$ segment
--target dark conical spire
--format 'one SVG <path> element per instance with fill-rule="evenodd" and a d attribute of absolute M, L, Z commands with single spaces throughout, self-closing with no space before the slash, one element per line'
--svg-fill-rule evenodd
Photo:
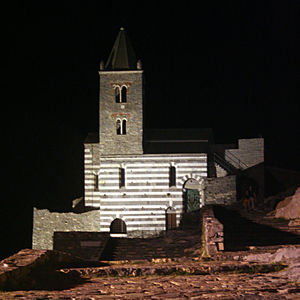
<path fill-rule="evenodd" d="M 110 54 L 105 66 L 105 70 L 136 70 L 137 68 L 137 60 L 134 51 L 127 34 L 123 27 L 121 27 Z"/>

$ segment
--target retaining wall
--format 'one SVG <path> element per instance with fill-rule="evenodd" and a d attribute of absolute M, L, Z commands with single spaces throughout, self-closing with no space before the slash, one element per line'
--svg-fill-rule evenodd
<path fill-rule="evenodd" d="M 205 181 L 205 188 L 204 192 L 205 198 L 205 205 L 211 205 L 209 204 L 220 205 L 230 205 L 236 202 L 236 178 L 235 174 L 230 176 L 221 177 L 215 178 L 206 178 Z"/>
<path fill-rule="evenodd" d="M 54 232 L 98 232 L 100 231 L 100 210 L 94 210 L 78 214 L 70 212 L 66 213 L 51 212 L 46 209 L 40 209 L 34 208 L 33 215 L 33 226 L 32 245 L 32 249 L 42 249 L 53 250 L 53 242 Z"/>

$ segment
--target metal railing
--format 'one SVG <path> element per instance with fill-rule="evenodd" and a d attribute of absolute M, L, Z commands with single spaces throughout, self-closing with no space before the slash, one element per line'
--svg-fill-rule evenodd
<path fill-rule="evenodd" d="M 241 160 L 233 154 L 230 152 L 226 152 L 225 150 L 225 160 L 228 161 L 235 166 L 237 165 L 238 167 L 238 169 L 243 170 L 249 167 L 248 166 L 247 164 L 246 164 Z"/>
<path fill-rule="evenodd" d="M 242 161 L 230 152 L 229 156 L 227 152 L 224 157 L 216 153 L 214 153 L 215 162 L 228 171 L 229 171 L 232 173 L 234 173 L 239 170 L 243 170 L 247 168 L 249 167 Z"/>

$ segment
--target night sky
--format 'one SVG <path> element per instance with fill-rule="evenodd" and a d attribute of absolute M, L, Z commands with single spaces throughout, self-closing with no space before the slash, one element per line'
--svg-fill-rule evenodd
<path fill-rule="evenodd" d="M 1 249 L 3 255 L 31 245 L 30 232 L 33 207 L 67 210 L 73 199 L 83 195 L 83 142 L 87 132 L 98 131 L 99 62 L 107 59 L 120 27 L 125 27 L 138 57 L 142 60 L 146 81 L 146 128 L 213 128 L 216 143 L 232 142 L 237 138 L 257 137 L 261 135 L 265 138 L 265 153 L 267 165 L 300 170 L 300 152 L 299 79 L 300 1 L 202 1 L 195 7 L 196 2 L 152 1 L 139 2 L 109 1 L 76 1 L 45 2 L 17 1 L 2 7 L 2 48 L 6 51 L 2 56 L 2 102 L 3 106 L 2 147 L 5 151 L 4 170 L 6 177 L 3 187 L 1 217 L 2 239 L 8 246 Z"/>

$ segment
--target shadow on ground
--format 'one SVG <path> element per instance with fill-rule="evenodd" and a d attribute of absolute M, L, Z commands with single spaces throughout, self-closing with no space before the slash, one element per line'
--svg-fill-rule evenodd
<path fill-rule="evenodd" d="M 80 277 L 79 273 L 75 271 L 71 271 L 67 273 L 63 273 L 63 272 L 59 270 L 47 269 L 42 270 L 37 270 L 33 271 L 28 275 L 26 280 L 24 280 L 17 282 L 12 282 L 7 286 L 5 286 L 3 290 L 9 291 L 12 290 L 63 290 L 72 288 L 80 284 L 83 284 L 89 281 L 84 278 Z"/>
<path fill-rule="evenodd" d="M 232 251 L 245 250 L 249 246 L 268 246 L 288 244 L 300 244 L 300 236 L 265 225 L 253 222 L 241 216 L 238 211 L 231 210 L 227 208 L 219 206 L 214 206 L 214 212 L 215 216 L 224 226 L 224 231 L 225 251 Z"/>

